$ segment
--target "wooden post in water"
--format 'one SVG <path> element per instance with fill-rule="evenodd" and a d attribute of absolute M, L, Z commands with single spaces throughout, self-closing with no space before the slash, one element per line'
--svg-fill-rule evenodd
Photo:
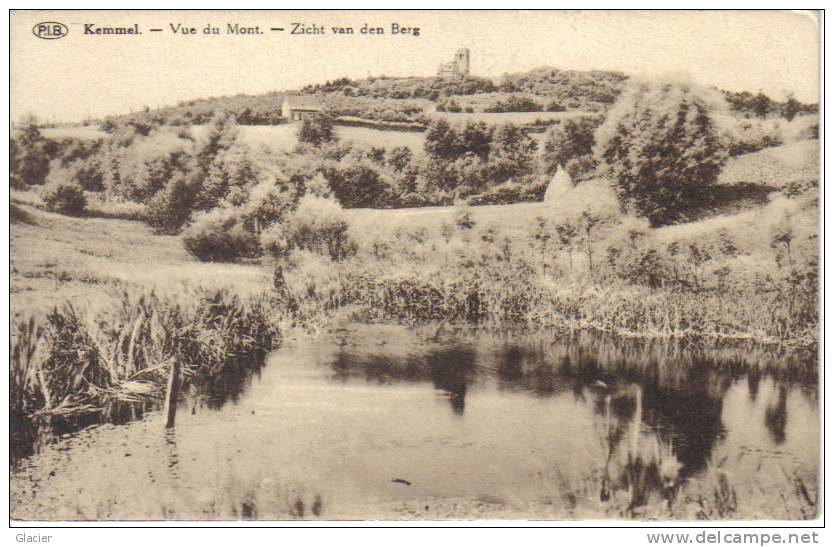
<path fill-rule="evenodd" d="M 630 450 L 632 457 L 637 458 L 639 447 L 639 438 L 642 421 L 642 387 L 638 384 L 634 386 L 634 394 L 636 406 L 634 417 L 632 424 L 632 433 Z"/>
<path fill-rule="evenodd" d="M 163 417 L 166 430 L 174 427 L 175 423 L 176 408 L 180 381 L 180 366 L 177 360 L 173 360 L 170 369 L 165 398 Z"/>

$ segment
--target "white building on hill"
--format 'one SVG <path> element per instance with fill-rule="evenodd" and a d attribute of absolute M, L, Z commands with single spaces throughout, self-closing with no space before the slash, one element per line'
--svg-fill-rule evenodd
<path fill-rule="evenodd" d="M 282 110 L 282 116 L 289 121 L 298 121 L 302 120 L 306 117 L 322 112 L 323 108 L 321 102 L 317 97 L 310 95 L 304 95 L 300 96 L 286 96 L 283 103 Z"/>

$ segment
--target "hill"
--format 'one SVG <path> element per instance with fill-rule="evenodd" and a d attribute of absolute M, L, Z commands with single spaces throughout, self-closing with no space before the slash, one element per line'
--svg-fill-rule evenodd
<path fill-rule="evenodd" d="M 289 94 L 314 94 L 320 96 L 328 109 L 338 116 L 352 116 L 366 119 L 393 122 L 427 122 L 426 114 L 451 105 L 452 112 L 584 111 L 599 112 L 606 110 L 617 98 L 630 76 L 619 72 L 594 70 L 590 71 L 567 70 L 546 66 L 528 71 L 508 74 L 493 78 L 470 76 L 442 77 L 401 77 L 371 76 L 361 79 L 342 78 L 306 86 L 300 90 L 286 90 L 254 95 L 242 94 L 184 101 L 176 105 L 113 117 L 109 121 L 151 120 L 161 125 L 203 124 L 209 121 L 217 111 L 232 113 L 242 125 L 282 124 L 281 107 L 285 96 Z M 791 97 L 781 102 L 760 93 L 722 91 L 735 115 L 751 118 L 781 117 L 789 121 L 798 115 L 818 113 L 818 105 L 800 103 Z M 522 98 L 522 107 L 512 104 Z M 509 105 L 510 110 L 501 110 Z"/>
<path fill-rule="evenodd" d="M 771 147 L 754 153 L 740 155 L 730 159 L 723 169 L 718 182 L 724 185 L 755 184 L 774 189 L 781 189 L 790 185 L 803 184 L 819 180 L 820 152 L 819 140 L 804 140 L 775 147 Z"/>
<path fill-rule="evenodd" d="M 585 110 L 598 111 L 613 103 L 622 91 L 628 76 L 619 72 L 562 70 L 552 67 L 541 67 L 527 72 L 515 73 L 502 76 L 498 87 L 500 91 L 511 93 L 527 93 L 561 103 L 569 110 Z"/>
<path fill-rule="evenodd" d="M 251 95 L 244 94 L 184 101 L 172 106 L 155 109 L 146 108 L 142 111 L 109 118 L 104 124 L 144 121 L 165 125 L 202 124 L 209 121 L 216 112 L 223 111 L 233 114 L 241 125 L 282 124 L 281 107 L 285 96 L 289 94 L 315 94 L 320 96 L 327 107 L 339 116 L 355 116 L 373 120 L 405 122 L 426 121 L 423 113 L 434 111 L 437 103 L 452 98 L 460 101 L 464 96 L 475 112 L 489 110 L 495 103 L 520 94 L 530 97 L 542 111 L 555 101 L 560 109 L 596 111 L 603 110 L 616 99 L 627 77 L 621 73 L 598 71 L 581 72 L 547 68 L 540 68 L 532 71 L 503 76 L 495 79 L 467 76 L 446 78 L 432 77 L 371 77 L 355 80 L 343 78 L 294 90 L 274 91 L 265 94 Z"/>

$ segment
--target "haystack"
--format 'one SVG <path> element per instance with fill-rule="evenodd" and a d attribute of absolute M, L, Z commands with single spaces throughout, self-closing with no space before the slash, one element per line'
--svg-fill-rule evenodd
<path fill-rule="evenodd" d="M 572 190 L 574 186 L 571 178 L 567 171 L 559 165 L 551 181 L 548 186 L 544 196 L 544 203 L 552 203 L 558 200 Z"/>

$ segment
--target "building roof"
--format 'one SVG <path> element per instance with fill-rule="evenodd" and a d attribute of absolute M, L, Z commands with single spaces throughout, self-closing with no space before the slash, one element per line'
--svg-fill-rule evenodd
<path fill-rule="evenodd" d="M 323 108 L 322 104 L 318 97 L 311 95 L 304 95 L 300 96 L 286 96 L 284 100 L 285 107 L 295 110 L 322 110 Z"/>

